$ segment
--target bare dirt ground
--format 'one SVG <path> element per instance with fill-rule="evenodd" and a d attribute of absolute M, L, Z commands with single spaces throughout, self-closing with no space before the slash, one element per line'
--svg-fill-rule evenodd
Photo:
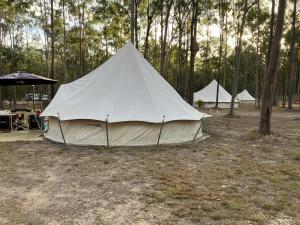
<path fill-rule="evenodd" d="M 275 109 L 273 116 L 273 136 L 262 138 L 256 132 L 258 121 L 258 112 L 249 107 L 237 110 L 238 117 L 229 118 L 221 114 L 207 120 L 204 129 L 210 137 L 203 142 L 186 145 L 136 148 L 95 148 L 69 147 L 65 149 L 60 145 L 44 142 L 14 142 L 0 143 L 0 224 L 91 224 L 116 225 L 138 224 L 142 225 L 155 224 L 178 224 L 183 225 L 198 224 L 227 225 L 239 224 L 295 225 L 300 223 L 300 112 L 291 112 L 281 109 Z"/>

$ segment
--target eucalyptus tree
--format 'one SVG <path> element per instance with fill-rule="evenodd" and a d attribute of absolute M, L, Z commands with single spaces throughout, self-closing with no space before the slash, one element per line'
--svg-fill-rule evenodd
<path fill-rule="evenodd" d="M 229 115 L 233 116 L 234 112 L 234 102 L 236 97 L 237 91 L 237 85 L 240 73 L 241 54 L 242 52 L 242 45 L 244 30 L 246 23 L 247 15 L 249 11 L 257 2 L 257 0 L 250 1 L 248 0 L 243 0 L 239 2 L 235 5 L 239 8 L 238 9 L 236 35 L 237 43 L 236 41 L 235 54 L 235 67 L 234 80 L 232 86 L 232 94 L 231 105 Z"/>
<path fill-rule="evenodd" d="M 260 115 L 259 132 L 265 135 L 269 135 L 271 131 L 271 120 L 273 100 L 276 84 L 277 72 L 279 63 L 281 46 L 280 43 L 282 36 L 284 20 L 286 5 L 286 0 L 279 0 L 278 12 L 276 22 L 275 30 L 271 48 L 269 62 L 267 70 L 265 74 L 264 80 L 264 84 L 262 96 L 262 102 L 261 106 Z"/>
<path fill-rule="evenodd" d="M 288 85 L 288 108 L 291 109 L 292 109 L 293 97 L 294 93 L 294 89 L 295 85 L 294 86 L 295 74 L 296 67 L 295 69 L 296 59 L 296 22 L 297 16 L 296 18 L 297 8 L 297 0 L 292 0 L 293 4 L 293 8 L 291 26 L 291 38 L 290 43 L 289 62 L 289 66 Z"/>

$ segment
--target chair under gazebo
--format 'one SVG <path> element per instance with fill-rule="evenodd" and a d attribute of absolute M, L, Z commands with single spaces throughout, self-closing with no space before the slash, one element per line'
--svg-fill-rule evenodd
<path fill-rule="evenodd" d="M 57 80 L 46 78 L 42 76 L 37 75 L 21 71 L 10 74 L 0 76 L 0 86 L 4 87 L 7 86 L 31 86 L 32 90 L 32 109 L 28 108 L 20 107 L 22 108 L 15 107 L 14 109 L 6 110 L 1 109 L 1 106 L 3 106 L 3 95 L 1 92 L 0 115 L 0 129 L 2 124 L 6 124 L 11 130 L 16 129 L 16 130 L 23 129 L 30 129 L 30 124 L 34 124 L 34 123 L 38 125 L 37 120 L 37 116 L 43 110 L 37 111 L 35 109 L 35 98 L 36 100 L 35 91 L 35 85 L 54 85 L 57 81 Z M 28 124 L 25 124 L 26 119 Z"/>

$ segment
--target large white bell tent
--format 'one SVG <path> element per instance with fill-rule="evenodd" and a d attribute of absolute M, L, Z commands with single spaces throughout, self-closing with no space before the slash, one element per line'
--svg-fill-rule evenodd
<path fill-rule="evenodd" d="M 252 96 L 251 96 L 249 92 L 246 89 L 244 90 L 237 95 L 236 98 L 240 103 L 255 103 L 255 98 Z"/>
<path fill-rule="evenodd" d="M 205 115 L 195 109 L 184 101 L 180 96 L 162 76 L 144 59 L 142 55 L 131 43 L 127 43 L 112 57 L 102 65 L 83 77 L 77 80 L 67 84 L 61 85 L 52 101 L 42 114 L 41 116 L 48 117 L 48 130 L 45 134 L 45 138 L 58 142 L 64 141 L 68 144 L 81 145 L 99 145 L 122 146 L 149 145 L 177 143 L 192 141 L 202 136 L 202 121 Z"/>
<path fill-rule="evenodd" d="M 210 108 L 217 106 L 216 105 L 217 87 L 218 83 L 215 79 L 212 82 L 205 87 L 199 91 L 194 93 L 193 98 L 193 103 L 195 107 L 199 107 Z M 219 83 L 218 107 L 221 108 L 230 108 L 231 102 L 231 96 Z M 238 108 L 238 102 L 236 99 L 234 102 L 234 108 Z"/>

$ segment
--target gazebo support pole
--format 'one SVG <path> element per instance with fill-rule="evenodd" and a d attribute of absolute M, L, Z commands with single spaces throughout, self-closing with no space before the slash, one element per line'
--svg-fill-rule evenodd
<path fill-rule="evenodd" d="M 201 118 L 200 120 L 200 124 L 194 137 L 193 140 L 194 142 L 196 140 L 197 136 L 201 129 L 204 121 L 204 118 Z"/>
<path fill-rule="evenodd" d="M 160 140 L 163 126 L 164 124 L 165 115 L 164 114 L 162 121 L 159 134 L 157 142 L 157 145 L 156 145 L 158 148 Z"/>
<path fill-rule="evenodd" d="M 67 145 L 65 139 L 65 137 L 62 129 L 61 122 L 59 115 L 59 113 L 57 113 L 58 117 L 59 126 L 63 140 L 65 147 Z"/>
<path fill-rule="evenodd" d="M 35 85 L 32 85 L 33 99 L 33 110 L 35 113 Z"/>
<path fill-rule="evenodd" d="M 106 129 L 106 133 L 107 145 L 108 149 L 110 147 L 109 142 L 108 128 L 108 119 L 109 115 L 107 115 L 107 118 L 105 122 Z"/>
<path fill-rule="evenodd" d="M 38 118 L 35 113 L 33 114 L 36 121 L 39 129 L 41 133 L 43 140 L 44 138 L 44 133 L 43 132 L 39 121 Z"/>

